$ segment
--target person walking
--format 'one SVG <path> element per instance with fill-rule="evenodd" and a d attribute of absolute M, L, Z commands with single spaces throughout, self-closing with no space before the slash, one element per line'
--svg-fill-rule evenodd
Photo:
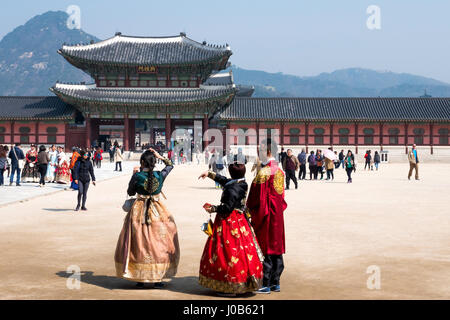
<path fill-rule="evenodd" d="M 334 161 L 326 157 L 325 156 L 324 162 L 325 160 L 325 165 L 327 177 L 326 180 L 334 180 L 334 167 L 335 169 Z M 328 149 L 331 150 L 331 148 Z"/>
<path fill-rule="evenodd" d="M 377 171 L 378 171 L 379 165 L 381 161 L 380 159 L 380 155 L 377 150 L 376 152 L 375 150 L 374 159 L 374 164 Z"/>
<path fill-rule="evenodd" d="M 316 166 L 315 177 L 314 177 L 316 181 L 318 178 L 318 173 L 322 174 L 321 175 L 320 181 L 321 180 L 323 179 L 323 172 L 324 158 L 321 150 L 317 150 L 316 153 Z"/>
<path fill-rule="evenodd" d="M 345 158 L 344 151 L 345 150 L 341 150 L 341 152 L 340 152 L 338 157 L 339 159 L 340 165 L 342 165 L 342 168 L 345 169 L 344 158 Z"/>
<path fill-rule="evenodd" d="M 298 154 L 298 160 L 300 165 L 299 174 L 299 180 L 305 180 L 306 174 L 306 161 L 307 161 L 306 157 L 306 153 L 304 149 L 303 150 L 302 148 L 301 153 Z"/>
<path fill-rule="evenodd" d="M 364 157 L 365 159 L 365 163 L 364 170 L 366 170 L 366 168 L 371 169 L 371 164 L 372 158 L 370 149 L 369 151 L 368 149 Z"/>
<path fill-rule="evenodd" d="M 46 147 L 42 144 L 39 148 L 39 152 L 37 158 L 37 165 L 38 171 L 40 175 L 39 187 L 44 187 L 45 185 L 45 181 L 48 165 L 50 161 L 50 159 L 49 155 L 46 150 Z"/>
<path fill-rule="evenodd" d="M 419 171 L 418 173 L 419 167 L 419 161 L 418 154 L 416 146 L 416 144 L 413 144 L 411 149 L 408 154 L 408 158 L 410 166 L 409 172 L 408 175 L 408 181 L 411 178 L 413 170 L 415 170 L 415 180 L 419 180 Z"/>
<path fill-rule="evenodd" d="M 94 157 L 96 165 L 97 168 L 101 168 L 101 164 L 103 159 L 103 151 L 100 147 L 96 147 L 94 155 Z"/>
<path fill-rule="evenodd" d="M 87 194 L 89 187 L 91 179 L 94 186 L 96 185 L 96 180 L 92 163 L 89 159 L 86 150 L 80 150 L 80 156 L 76 163 L 74 167 L 74 174 L 73 178 L 75 183 L 78 187 L 77 205 L 75 211 L 80 211 L 80 203 L 81 205 L 81 210 L 85 211 L 87 210 L 86 206 Z"/>
<path fill-rule="evenodd" d="M 10 183 L 10 187 L 13 183 L 14 179 L 14 175 L 16 174 L 16 186 L 22 186 L 20 185 L 21 177 L 21 171 L 24 165 L 23 163 L 25 158 L 25 156 L 21 148 L 21 147 L 20 143 L 16 143 L 11 149 L 8 156 L 11 160 L 11 166 Z"/>
<path fill-rule="evenodd" d="M 70 189 L 77 190 L 78 186 L 75 182 L 73 177 L 74 175 L 74 167 L 76 163 L 80 157 L 80 154 L 78 148 L 74 147 L 72 149 L 72 155 L 70 159 L 70 164 L 69 168 L 71 172 L 72 180 Z"/>
<path fill-rule="evenodd" d="M 113 163 L 114 162 L 114 158 L 115 148 L 112 144 L 109 148 L 108 152 L 109 154 L 110 163 Z"/>
<path fill-rule="evenodd" d="M 289 190 L 290 180 L 294 181 L 295 189 L 298 189 L 298 184 L 296 176 L 296 172 L 299 168 L 300 164 L 298 160 L 294 155 L 291 149 L 288 149 L 283 161 L 282 166 L 286 174 L 286 190 Z"/>
<path fill-rule="evenodd" d="M 313 180 L 313 176 L 317 175 L 316 174 L 316 170 L 317 166 L 316 158 L 314 152 L 315 151 L 311 151 L 309 156 L 308 157 L 309 170 L 310 180 Z"/>
<path fill-rule="evenodd" d="M 180 250 L 177 229 L 174 218 L 165 206 L 161 195 L 165 180 L 173 168 L 173 162 L 163 157 L 151 148 L 142 154 L 140 161 L 140 168 L 135 168 L 134 173 L 129 182 L 127 192 L 129 196 L 137 196 L 127 214 L 118 240 L 114 256 L 116 276 L 130 281 L 137 282 L 137 288 L 143 289 L 145 283 L 153 283 L 155 289 L 162 289 L 164 285 L 162 281 L 165 278 L 171 278 L 176 275 L 180 257 Z M 160 171 L 154 170 L 157 160 L 161 160 L 166 166 Z"/>
<path fill-rule="evenodd" d="M 348 150 L 348 152 L 345 158 L 344 162 L 348 178 L 347 184 L 348 183 L 352 183 L 352 171 L 353 173 L 356 169 L 355 157 L 354 156 L 351 150 Z"/>
<path fill-rule="evenodd" d="M 0 145 L 0 186 L 3 186 L 4 184 L 4 172 L 6 171 L 7 165 L 7 157 L 6 150 L 3 145 Z"/>
<path fill-rule="evenodd" d="M 254 179 L 252 183 L 247 201 L 247 207 L 251 216 L 251 223 L 254 228 L 259 245 L 264 256 L 263 269 L 263 282 L 262 287 L 255 293 L 269 294 L 272 292 L 280 292 L 280 278 L 284 268 L 283 255 L 285 252 L 285 239 L 284 212 L 288 206 L 285 200 L 284 179 L 285 179 L 283 171 L 279 168 L 276 160 L 272 154 L 272 150 L 277 150 L 276 144 L 269 139 L 263 141 L 259 149 L 263 165 L 263 167 Z"/>
<path fill-rule="evenodd" d="M 115 170 L 113 171 L 122 171 L 122 166 L 123 156 L 122 151 L 119 145 L 115 149 L 114 158 L 115 166 Z M 119 167 L 120 169 L 120 170 L 118 169 Z"/>

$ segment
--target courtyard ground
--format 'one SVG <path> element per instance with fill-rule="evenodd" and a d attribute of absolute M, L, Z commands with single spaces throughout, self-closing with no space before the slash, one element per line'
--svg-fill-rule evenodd
<path fill-rule="evenodd" d="M 420 168 L 421 181 L 407 180 L 408 164 L 389 164 L 381 167 L 380 171 L 356 171 L 353 184 L 347 184 L 343 169 L 337 170 L 335 181 L 302 181 L 298 190 L 286 191 L 287 209 L 285 213 L 287 252 L 285 256 L 285 269 L 281 280 L 282 292 L 261 296 L 248 295 L 247 299 L 450 299 L 450 199 L 449 194 L 450 164 L 422 164 Z M 206 202 L 217 203 L 221 195 L 210 180 L 197 180 L 198 175 L 207 167 L 183 165 L 175 168 L 166 180 L 164 191 L 167 197 L 166 204 L 175 217 L 178 226 L 181 250 L 181 258 L 177 277 L 171 280 L 164 290 L 136 290 L 135 284 L 115 277 L 113 255 L 125 213 L 121 210 L 130 174 L 102 181 L 90 189 L 86 212 L 74 212 L 76 192 L 64 191 L 40 196 L 27 201 L 10 204 L 0 208 L 0 299 L 218 299 L 211 292 L 197 285 L 198 267 L 206 237 L 200 230 L 200 225 L 208 219 L 201 206 Z M 72 265 L 79 266 L 82 274 L 80 289 L 69 289 L 67 268 Z M 368 266 L 379 268 L 382 288 L 371 290 L 367 288 Z M 17 188 L 3 187 L 0 191 L 0 199 L 10 192 L 18 192 Z"/>

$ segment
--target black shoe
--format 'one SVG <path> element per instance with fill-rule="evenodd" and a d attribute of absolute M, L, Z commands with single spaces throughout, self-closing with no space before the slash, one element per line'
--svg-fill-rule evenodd
<path fill-rule="evenodd" d="M 144 289 L 144 283 L 140 282 L 139 281 L 136 285 L 137 288 L 140 289 Z"/>
<path fill-rule="evenodd" d="M 77 205 L 74 211 L 79 211 L 80 209 L 80 205 Z"/>
<path fill-rule="evenodd" d="M 82 212 L 83 211 L 87 211 L 87 208 L 85 207 L 81 207 Z"/>
<path fill-rule="evenodd" d="M 16 186 L 21 186 L 21 184 L 20 183 L 16 183 Z"/>
<path fill-rule="evenodd" d="M 154 283 L 154 289 L 163 289 L 164 287 L 164 283 L 162 282 L 157 282 L 159 283 Z"/>

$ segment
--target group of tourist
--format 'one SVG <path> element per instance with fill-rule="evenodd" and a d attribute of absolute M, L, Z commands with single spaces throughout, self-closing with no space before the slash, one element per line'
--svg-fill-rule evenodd
<path fill-rule="evenodd" d="M 47 183 L 58 183 L 65 184 L 70 182 L 70 175 L 68 169 L 68 160 L 64 152 L 62 147 L 51 146 L 49 150 L 42 144 L 38 149 L 36 145 L 31 145 L 29 150 L 26 152 L 23 151 L 20 143 L 17 143 L 10 148 L 7 146 L 0 146 L 0 185 L 4 185 L 4 172 L 7 171 L 10 181 L 9 185 L 13 185 L 15 177 L 16 182 L 16 186 L 21 186 L 21 182 L 26 182 L 39 183 L 39 187 L 43 187 Z"/>
<path fill-rule="evenodd" d="M 285 241 L 283 213 L 287 206 L 284 197 L 284 174 L 271 152 L 273 146 L 271 140 L 266 140 L 260 148 L 264 156 L 261 162 L 261 168 L 253 181 L 247 198 L 248 185 L 245 180 L 246 167 L 244 162 L 237 161 L 237 157 L 227 165 L 231 179 L 213 171 L 208 171 L 201 174 L 199 179 L 208 177 L 224 188 L 219 206 L 205 203 L 203 208 L 211 217 L 202 229 L 208 236 L 200 262 L 199 275 L 199 284 L 222 295 L 229 296 L 248 292 L 267 293 L 280 291 L 280 277 L 284 268 L 283 257 L 285 250 Z M 136 198 L 127 200 L 123 207 L 127 214 L 118 241 L 115 253 L 115 264 L 117 276 L 137 283 L 137 288 L 144 288 L 145 283 L 153 283 L 155 288 L 163 288 L 162 279 L 173 277 L 177 271 L 180 254 L 176 225 L 173 217 L 162 202 L 162 188 L 166 178 L 173 168 L 172 160 L 163 157 L 152 148 L 141 154 L 140 167 L 135 169 L 129 184 L 127 194 Z M 155 166 L 158 159 L 165 164 L 164 170 L 156 171 Z M 212 213 L 217 213 L 213 223 L 211 219 Z M 224 173 L 217 165 L 217 160 L 214 167 Z"/>

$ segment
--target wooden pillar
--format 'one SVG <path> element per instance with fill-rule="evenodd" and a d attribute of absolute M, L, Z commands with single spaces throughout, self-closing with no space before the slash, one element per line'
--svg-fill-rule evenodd
<path fill-rule="evenodd" d="M 86 148 L 90 147 L 91 143 L 91 120 L 89 115 L 86 115 L 85 121 L 86 125 L 86 133 L 85 148 Z"/>
<path fill-rule="evenodd" d="M 37 151 L 39 147 L 38 148 L 39 140 L 39 121 L 36 121 L 35 126 L 35 144 L 37 147 Z"/>
<path fill-rule="evenodd" d="M 11 145 L 14 145 L 15 141 L 14 142 L 15 126 L 15 121 L 12 121 L 11 124 L 11 130 L 10 139 Z"/>
<path fill-rule="evenodd" d="M 355 122 L 355 154 L 358 154 L 358 145 L 359 131 L 358 124 L 359 123 Z"/>
<path fill-rule="evenodd" d="M 334 140 L 333 142 L 334 138 L 333 140 L 334 134 L 334 125 L 332 121 L 330 124 L 330 144 L 333 149 L 333 144 Z"/>
<path fill-rule="evenodd" d="M 166 116 L 165 131 L 166 141 L 166 145 L 167 149 L 171 149 L 171 134 L 172 136 L 171 121 L 170 114 L 167 114 Z"/>
<path fill-rule="evenodd" d="M 209 143 L 209 141 L 206 141 L 210 138 L 205 139 L 205 132 L 207 132 L 209 128 L 209 118 L 207 113 L 205 113 L 204 116 L 202 124 L 202 129 L 203 133 L 202 137 L 203 141 L 203 148 L 204 150 L 208 147 Z"/>
<path fill-rule="evenodd" d="M 131 151 L 135 150 L 135 140 L 136 142 L 135 135 L 135 119 L 129 119 L 129 148 Z"/>
<path fill-rule="evenodd" d="M 129 151 L 129 143 L 130 139 L 129 132 L 129 120 L 128 115 L 125 115 L 124 122 L 124 134 L 123 145 L 124 151 Z"/>
<path fill-rule="evenodd" d="M 305 122 L 305 139 L 306 153 L 310 152 L 308 151 L 309 137 L 309 123 L 307 122 Z"/>
<path fill-rule="evenodd" d="M 430 142 L 430 152 L 432 156 L 434 152 L 433 147 L 433 137 L 434 125 L 431 121 L 429 127 L 430 132 L 429 136 Z"/>
<path fill-rule="evenodd" d="M 280 135 L 281 145 L 283 148 L 284 144 L 284 122 L 281 122 L 280 125 Z"/>
<path fill-rule="evenodd" d="M 405 122 L 404 129 L 405 130 L 404 137 L 405 153 L 406 154 L 408 154 L 408 132 L 409 126 L 407 122 Z"/>
<path fill-rule="evenodd" d="M 379 127 L 379 135 L 380 143 L 379 141 L 380 147 L 380 151 L 383 151 L 383 141 L 384 137 L 383 132 L 383 127 L 384 127 L 382 122 L 380 122 Z"/>
<path fill-rule="evenodd" d="M 259 122 L 256 122 L 256 131 L 257 145 L 259 148 L 260 140 L 260 134 L 259 129 L 260 131 L 260 126 Z"/>

